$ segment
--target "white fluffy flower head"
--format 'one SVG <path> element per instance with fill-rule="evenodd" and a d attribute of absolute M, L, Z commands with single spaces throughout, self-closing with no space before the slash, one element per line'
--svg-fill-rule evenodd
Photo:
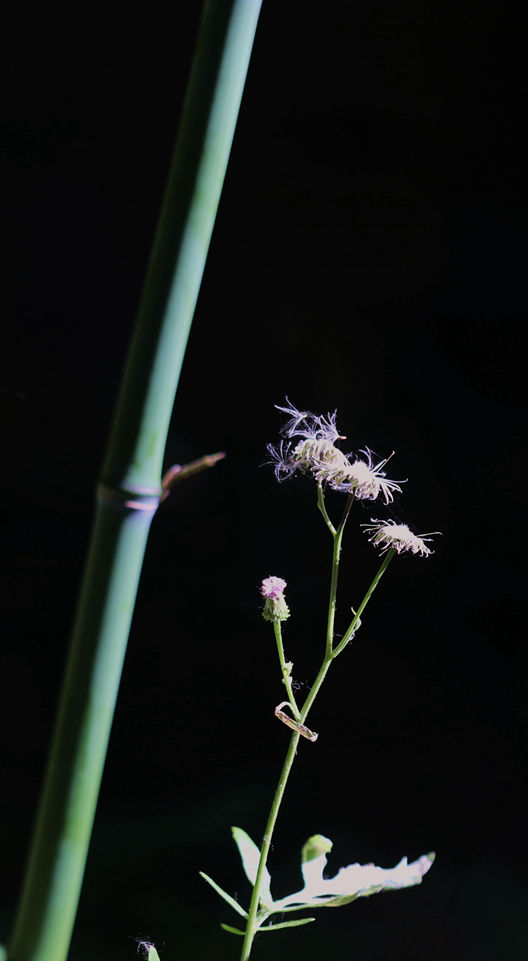
<path fill-rule="evenodd" d="M 267 448 L 275 465 L 275 474 L 279 481 L 292 476 L 297 472 L 314 474 L 318 480 L 317 472 L 326 468 L 337 469 L 339 465 L 345 466 L 348 462 L 344 454 L 334 446 L 336 440 L 344 439 L 339 433 L 336 426 L 336 411 L 325 416 L 297 410 L 287 398 L 287 407 L 277 405 L 277 409 L 290 416 L 280 431 L 283 438 L 278 447 L 270 444 Z"/>
<path fill-rule="evenodd" d="M 418 553 L 422 556 L 427 556 L 434 553 L 424 542 L 430 541 L 432 536 L 441 532 L 431 532 L 427 534 L 417 535 L 412 532 L 407 525 L 398 523 L 393 520 L 382 521 L 377 519 L 371 519 L 371 525 L 366 524 L 360 525 L 371 534 L 369 541 L 382 548 L 380 554 L 384 553 L 390 549 L 394 549 L 399 554 L 405 551 L 410 551 L 414 554 Z"/>
<path fill-rule="evenodd" d="M 394 500 L 393 492 L 401 492 L 400 483 L 387 478 L 383 468 L 390 458 L 385 458 L 375 464 L 372 451 L 367 448 L 359 452 L 363 457 L 348 455 L 335 446 L 335 442 L 346 438 L 338 433 L 335 411 L 324 416 L 298 410 L 288 401 L 288 407 L 277 407 L 290 417 L 281 430 L 283 439 L 278 446 L 268 445 L 268 451 L 274 464 L 277 479 L 281 481 L 298 473 L 311 474 L 319 484 L 326 484 L 332 489 L 354 494 L 357 499 L 376 500 L 381 494 L 386 505 Z M 293 438 L 298 438 L 297 443 L 293 444 Z"/>
<path fill-rule="evenodd" d="M 337 410 L 324 416 L 297 410 L 286 397 L 288 406 L 284 407 L 276 405 L 277 409 L 289 415 L 289 418 L 281 430 L 282 436 L 289 438 L 298 437 L 313 440 L 326 440 L 332 444 L 339 439 L 343 439 L 337 430 L 336 423 Z"/>
<path fill-rule="evenodd" d="M 367 459 L 357 459 L 350 463 L 344 481 L 335 489 L 353 491 L 357 499 L 376 500 L 381 494 L 386 505 L 394 501 L 393 491 L 401 493 L 400 483 L 405 481 L 394 481 L 386 478 L 386 473 L 382 469 L 395 452 L 374 465 L 373 452 L 367 448 L 359 452 Z"/>

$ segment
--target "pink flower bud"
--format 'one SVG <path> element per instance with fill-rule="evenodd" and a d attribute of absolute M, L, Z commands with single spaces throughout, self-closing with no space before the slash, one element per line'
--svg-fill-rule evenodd
<path fill-rule="evenodd" d="M 263 614 L 264 619 L 269 621 L 276 622 L 288 619 L 290 613 L 284 597 L 284 591 L 286 587 L 286 583 L 282 578 L 275 576 L 269 576 L 262 581 L 260 592 L 265 599 Z"/>

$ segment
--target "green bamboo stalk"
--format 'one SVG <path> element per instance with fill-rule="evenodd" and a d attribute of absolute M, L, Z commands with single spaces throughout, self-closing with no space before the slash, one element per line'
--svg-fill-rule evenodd
<path fill-rule="evenodd" d="M 161 496 L 161 472 L 170 417 L 225 174 L 262 0 L 208 0 L 205 6 L 174 155 L 97 494 L 96 513 L 51 749 L 22 891 L 7 954 L 8 961 L 65 961 L 71 940 L 121 673 L 148 533 Z"/>

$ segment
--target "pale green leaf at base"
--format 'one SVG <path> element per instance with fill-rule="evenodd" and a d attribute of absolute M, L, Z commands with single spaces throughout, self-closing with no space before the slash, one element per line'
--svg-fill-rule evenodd
<path fill-rule="evenodd" d="M 5 949 L 1 944 L 0 947 L 0 961 L 6 961 L 7 957 L 7 953 Z"/>
<path fill-rule="evenodd" d="M 254 886 L 256 879 L 260 856 L 260 850 L 258 847 L 244 830 L 236 826 L 231 828 L 234 841 L 237 845 L 242 862 L 244 870 L 249 881 Z M 271 878 L 266 867 L 262 873 L 260 895 L 260 902 L 266 906 L 270 907 L 273 903 L 270 890 Z"/>
<path fill-rule="evenodd" d="M 209 883 L 218 894 L 238 913 L 246 919 L 248 916 L 247 912 L 239 905 L 237 901 L 226 892 L 210 877 L 205 873 L 200 871 L 200 876 Z"/>
<path fill-rule="evenodd" d="M 160 961 L 159 955 L 157 951 L 154 946 L 151 946 L 147 957 L 147 961 Z"/>
<path fill-rule="evenodd" d="M 327 861 L 327 853 L 331 850 L 332 842 L 321 835 L 314 835 L 307 841 L 302 850 L 302 860 L 301 867 L 304 883 L 303 889 L 273 903 L 273 912 L 294 911 L 319 907 L 337 907 L 345 905 L 361 897 L 367 897 L 383 891 L 396 890 L 420 884 L 424 875 L 428 872 L 434 860 L 434 853 L 421 856 L 416 861 L 409 863 L 405 856 L 394 868 L 383 869 L 372 864 L 362 865 L 356 863 L 340 869 L 334 878 L 326 879 L 323 874 Z"/>

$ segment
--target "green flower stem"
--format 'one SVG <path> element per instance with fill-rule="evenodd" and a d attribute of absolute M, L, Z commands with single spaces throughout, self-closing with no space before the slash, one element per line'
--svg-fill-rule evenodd
<path fill-rule="evenodd" d="M 262 876 L 266 865 L 274 829 L 289 775 L 295 758 L 300 737 L 300 733 L 294 732 L 291 737 L 287 753 L 277 786 L 262 841 L 261 852 L 258 868 L 249 909 L 240 961 L 249 961 L 253 940 L 260 926 L 269 915 L 269 911 L 264 910 L 259 917 L 258 912 Z"/>
<path fill-rule="evenodd" d="M 228 161 L 262 0 L 208 0 L 205 6 L 175 150 L 97 494 L 97 508 L 45 780 L 23 886 L 7 954 L 8 961 L 63 961 L 67 956 L 80 893 L 101 778 L 148 533 L 161 496 L 161 473 L 169 422 Z"/>
<path fill-rule="evenodd" d="M 294 732 L 291 738 L 289 747 L 273 800 L 271 809 L 264 833 L 259 863 L 248 914 L 243 946 L 240 961 L 246 961 L 250 958 L 252 943 L 259 928 L 269 915 L 270 911 L 264 908 L 259 915 L 260 890 L 262 877 L 266 865 L 275 825 L 287 782 L 295 757 L 300 737 L 300 733 Z M 318 674 L 300 712 L 300 723 L 304 724 L 328 672 L 330 665 L 337 655 L 343 651 L 351 637 L 359 619 L 395 552 L 392 548 L 386 556 L 370 585 L 344 637 L 336 648 L 326 652 Z M 334 544 L 331 599 L 330 597 L 329 619 L 335 615 L 335 593 L 337 589 L 337 569 L 339 564 L 341 540 L 336 551 L 336 541 L 341 538 L 354 496 L 350 494 L 339 527 L 335 533 Z M 282 638 L 280 642 L 282 648 Z"/>
<path fill-rule="evenodd" d="M 272 836 L 289 775 L 292 768 L 301 735 L 296 732 L 292 735 L 264 833 L 257 872 L 249 909 L 240 961 L 246 961 L 250 958 L 253 941 L 259 929 L 270 913 L 265 907 L 259 914 L 260 891 L 262 876 L 267 863 Z M 305 723 L 311 708 L 320 690 L 331 663 L 345 648 L 352 636 L 362 614 L 396 552 L 392 548 L 384 558 L 345 634 L 336 648 L 332 649 L 332 642 L 326 649 L 324 658 L 316 678 L 297 718 L 301 724 Z M 338 572 L 343 532 L 354 498 L 353 492 L 348 498 L 339 526 L 334 532 L 334 547 L 332 561 L 332 574 L 328 615 L 328 635 L 333 639 L 333 630 L 335 614 Z M 279 621 L 274 626 L 281 665 L 284 675 L 284 655 Z M 318 491 L 318 507 L 325 516 L 324 497 L 321 489 L 321 498 Z M 298 711 L 295 701 L 290 699 L 293 709 Z"/>
<path fill-rule="evenodd" d="M 330 656 L 333 649 L 333 642 L 337 592 L 339 566 L 344 528 L 355 496 L 353 492 L 348 495 L 344 511 L 337 530 L 334 528 L 329 519 L 324 504 L 324 494 L 320 485 L 318 485 L 318 505 L 334 538 L 331 581 L 327 625 L 326 648 L 326 656 Z"/>
<path fill-rule="evenodd" d="M 318 674 L 306 699 L 301 710 L 301 723 L 305 723 L 308 714 L 322 685 L 332 661 L 344 650 L 352 636 L 360 617 L 395 553 L 394 549 L 391 549 L 384 559 L 369 587 L 348 629 L 339 644 L 330 654 L 326 654 Z"/>
<path fill-rule="evenodd" d="M 396 552 L 392 547 L 387 553 L 381 565 L 368 590 L 352 620 L 348 628 L 339 644 L 332 653 L 332 657 L 336 657 L 345 648 L 352 636 L 360 620 L 361 615 L 388 566 Z"/>
<path fill-rule="evenodd" d="M 282 638 L 281 621 L 274 621 L 274 630 L 278 653 L 281 668 L 283 677 L 283 682 L 286 688 L 287 696 L 293 712 L 294 716 L 297 721 L 300 719 L 300 712 L 298 708 L 292 691 L 291 666 L 286 665 Z"/>
<path fill-rule="evenodd" d="M 326 510 L 324 495 L 324 491 L 321 483 L 318 481 L 317 488 L 317 506 L 320 511 L 331 534 L 335 537 L 336 530 L 332 523 Z"/>
<path fill-rule="evenodd" d="M 361 614 L 367 605 L 382 576 L 395 553 L 392 548 L 384 559 L 379 569 L 369 587 L 350 625 L 339 644 L 330 654 L 326 654 L 318 674 L 306 699 L 301 710 L 301 723 L 305 723 L 308 714 L 327 674 L 331 662 L 344 650 L 352 636 Z"/>

